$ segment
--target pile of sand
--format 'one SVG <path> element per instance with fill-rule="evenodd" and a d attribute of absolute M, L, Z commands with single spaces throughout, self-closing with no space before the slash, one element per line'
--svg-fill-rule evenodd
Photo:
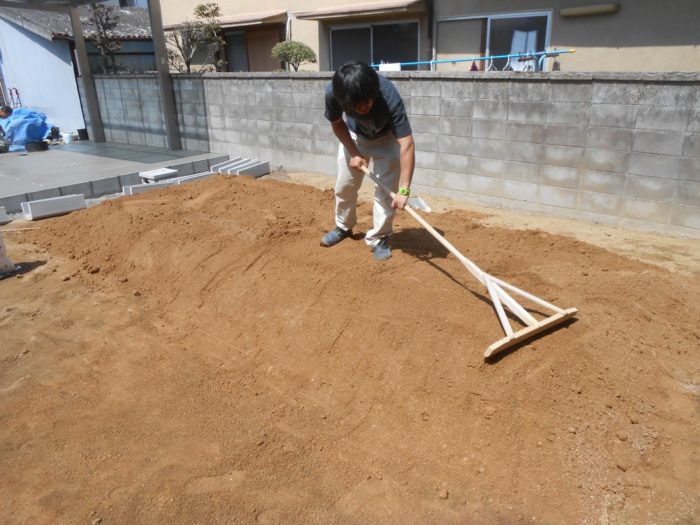
<path fill-rule="evenodd" d="M 476 215 L 461 211 L 431 215 L 430 222 L 484 270 L 563 307 L 578 307 L 578 320 L 486 364 L 483 349 L 503 336 L 487 293 L 453 257 L 404 213 L 397 218 L 392 260 L 376 264 L 360 235 L 329 250 L 319 247 L 319 238 L 332 224 L 333 193 L 278 181 L 219 177 L 106 203 L 38 224 L 40 229 L 13 236 L 13 258 L 33 271 L 0 283 L 0 415 L 0 501 L 10 522 L 225 522 L 295 523 L 652 522 L 698 522 L 698 365 L 700 280 L 696 274 L 673 273 L 567 237 L 536 231 L 483 226 Z M 362 203 L 357 233 L 367 230 L 371 206 Z"/>

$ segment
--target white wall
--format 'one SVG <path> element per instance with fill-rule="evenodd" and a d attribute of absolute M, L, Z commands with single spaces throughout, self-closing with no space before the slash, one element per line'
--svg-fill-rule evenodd
<path fill-rule="evenodd" d="M 23 106 L 46 114 L 51 124 L 60 127 L 62 131 L 73 131 L 85 127 L 68 42 L 64 40 L 49 41 L 14 24 L 0 18 L 0 64 L 7 89 L 16 87 L 19 92 Z"/>

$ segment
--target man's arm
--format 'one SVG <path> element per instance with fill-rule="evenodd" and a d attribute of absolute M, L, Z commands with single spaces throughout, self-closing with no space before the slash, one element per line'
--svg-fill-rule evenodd
<path fill-rule="evenodd" d="M 415 146 L 412 134 L 407 136 L 397 139 L 400 147 L 400 171 L 399 188 L 410 188 L 415 166 Z M 403 210 L 408 200 L 408 195 L 401 195 L 397 192 L 392 203 L 392 208 Z"/>
<path fill-rule="evenodd" d="M 368 167 L 367 159 L 362 156 L 350 134 L 349 130 L 343 118 L 330 122 L 334 133 L 338 139 L 348 151 L 351 157 L 349 163 L 350 168 L 361 169 L 361 167 Z"/>

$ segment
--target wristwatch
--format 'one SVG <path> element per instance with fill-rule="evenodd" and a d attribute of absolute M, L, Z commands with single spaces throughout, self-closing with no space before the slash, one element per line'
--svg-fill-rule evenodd
<path fill-rule="evenodd" d="M 400 187 L 399 190 L 399 194 L 403 196 L 410 196 L 410 188 L 406 187 Z"/>

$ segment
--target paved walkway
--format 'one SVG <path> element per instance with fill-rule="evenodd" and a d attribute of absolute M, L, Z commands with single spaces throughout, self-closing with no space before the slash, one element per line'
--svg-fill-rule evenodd
<path fill-rule="evenodd" d="M 82 193 L 89 197 L 119 192 L 124 185 L 141 183 L 137 172 L 162 167 L 171 167 L 178 169 L 180 176 L 207 171 L 210 165 L 221 159 L 222 155 L 193 151 L 174 151 L 161 148 L 112 143 L 77 142 L 70 144 L 51 146 L 47 152 L 25 153 L 9 153 L 0 155 L 0 206 L 4 206 L 8 212 L 20 211 L 20 202 L 76 193 Z"/>

